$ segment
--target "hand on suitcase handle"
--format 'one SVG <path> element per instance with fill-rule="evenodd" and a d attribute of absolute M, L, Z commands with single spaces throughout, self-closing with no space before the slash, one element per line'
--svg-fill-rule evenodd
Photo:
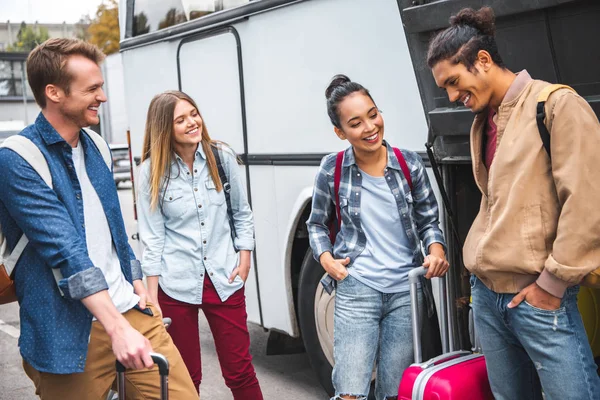
<path fill-rule="evenodd" d="M 169 375 L 169 365 L 168 361 L 164 355 L 157 353 L 150 352 L 149 354 L 155 364 L 158 366 L 160 375 Z M 122 363 L 116 360 L 116 369 L 118 373 L 125 372 L 126 368 Z"/>
<path fill-rule="evenodd" d="M 168 385 L 169 365 L 168 361 L 164 355 L 157 353 L 150 352 L 149 355 L 155 364 L 158 366 L 161 383 L 161 399 L 166 400 L 169 398 Z M 117 380 L 117 384 L 119 399 L 126 399 L 125 373 L 126 367 L 116 359 Z"/>

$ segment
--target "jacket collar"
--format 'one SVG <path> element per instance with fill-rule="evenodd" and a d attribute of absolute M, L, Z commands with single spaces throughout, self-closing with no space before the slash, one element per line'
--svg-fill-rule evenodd
<path fill-rule="evenodd" d="M 483 136 L 489 112 L 485 111 L 476 115 L 471 129 L 470 140 L 472 158 L 472 167 L 476 183 L 483 194 L 488 195 L 488 185 L 489 173 L 483 162 L 482 155 Z M 496 117 L 498 125 L 498 135 L 501 136 L 504 130 L 506 121 L 510 115 L 511 111 L 520 102 L 524 100 L 524 93 L 531 85 L 533 80 L 526 70 L 521 70 L 509 88 L 498 110 Z"/>
<path fill-rule="evenodd" d="M 52 145 L 58 143 L 66 143 L 66 142 L 49 122 L 45 117 L 42 112 L 40 112 L 34 124 L 42 139 L 47 145 Z"/>

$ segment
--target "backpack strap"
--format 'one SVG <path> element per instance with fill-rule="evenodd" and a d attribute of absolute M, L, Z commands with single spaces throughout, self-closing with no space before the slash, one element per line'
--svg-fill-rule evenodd
<path fill-rule="evenodd" d="M 88 128 L 83 128 L 83 130 L 92 140 L 100 152 L 108 168 L 111 172 L 113 171 L 112 164 L 112 157 L 109 145 L 104 139 L 104 138 L 92 130 Z"/>
<path fill-rule="evenodd" d="M 228 180 L 227 174 L 225 172 L 219 152 L 218 148 L 211 145 L 210 147 L 215 158 L 216 164 L 218 171 L 219 176 L 222 184 L 227 206 L 227 211 L 232 239 L 235 244 L 236 232 L 234 222 L 232 206 L 231 205 L 231 197 L 230 199 L 231 186 Z"/>
<path fill-rule="evenodd" d="M 413 184 L 409 168 L 403 155 L 401 151 L 397 148 L 393 148 L 393 150 L 399 163 L 404 176 L 407 181 L 409 187 L 411 192 L 413 191 Z"/>
<path fill-rule="evenodd" d="M 538 127 L 539 134 L 542 141 L 544 147 L 550 159 L 551 159 L 550 133 L 545 123 L 546 114 L 545 113 L 545 104 L 551 94 L 560 89 L 567 89 L 575 92 L 575 90 L 570 87 L 566 85 L 560 84 L 550 84 L 543 89 L 537 96 L 537 102 L 536 119 Z"/>
<path fill-rule="evenodd" d="M 332 218 L 329 224 L 329 236 L 332 246 L 335 242 L 337 234 L 341 229 L 341 214 L 339 198 L 339 188 L 341 179 L 342 163 L 343 163 L 344 151 L 342 151 L 336 154 L 336 163 L 334 173 L 334 202 L 336 215 L 336 219 Z"/>
<path fill-rule="evenodd" d="M 21 156 L 25 161 L 31 165 L 49 187 L 53 189 L 52 178 L 45 158 L 37 146 L 29 139 L 21 135 L 14 135 L 4 140 L 0 147 L 9 148 Z"/>
<path fill-rule="evenodd" d="M 335 203 L 336 209 L 337 225 L 338 231 L 341 230 L 341 214 L 339 196 L 339 190 L 341 178 L 342 166 L 345 151 L 340 151 L 336 157 L 336 164 L 334 174 L 334 183 Z"/>
<path fill-rule="evenodd" d="M 20 135 L 14 135 L 4 140 L 0 147 L 9 148 L 21 156 L 26 162 L 30 164 L 48 186 L 53 189 L 52 177 L 46 160 L 36 144 L 24 136 Z M 8 277 L 11 275 L 28 242 L 27 238 L 23 233 L 10 254 L 7 254 L 7 246 L 5 238 L 2 242 L 2 253 L 3 263 L 6 269 Z M 59 268 L 51 268 L 57 283 L 63 278 Z M 59 289 L 60 293 L 64 296 L 63 292 Z"/>
<path fill-rule="evenodd" d="M 37 146 L 29 139 L 21 135 L 13 135 L 6 139 L 0 146 L 1 147 L 10 149 L 22 157 L 40 176 L 49 187 L 53 188 L 52 179 L 48 165 L 45 158 Z M 9 254 L 8 251 L 6 240 L 3 240 L 2 249 L 3 263 L 10 277 L 18 261 L 28 242 L 27 237 L 23 234 L 16 245 Z"/>

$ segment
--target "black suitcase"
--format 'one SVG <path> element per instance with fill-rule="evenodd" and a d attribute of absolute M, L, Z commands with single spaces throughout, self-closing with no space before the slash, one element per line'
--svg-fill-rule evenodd
<path fill-rule="evenodd" d="M 168 386 L 169 364 L 165 356 L 157 353 L 149 353 L 154 363 L 158 366 L 161 383 L 161 400 L 168 400 L 169 397 L 168 392 Z M 118 400 L 126 400 L 125 390 L 125 373 L 126 369 L 117 359 L 116 363 L 117 379 Z"/>

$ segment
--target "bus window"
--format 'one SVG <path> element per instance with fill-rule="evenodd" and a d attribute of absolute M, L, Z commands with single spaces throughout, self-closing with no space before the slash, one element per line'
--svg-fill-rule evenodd
<path fill-rule="evenodd" d="M 182 0 L 183 6 L 185 10 L 185 13 L 189 20 L 196 19 L 211 13 L 224 10 L 248 3 L 250 0 Z"/>
<path fill-rule="evenodd" d="M 182 7 L 181 0 L 136 0 L 134 4 L 133 36 L 136 36 L 151 32 L 181 23 L 187 21 Z"/>
<path fill-rule="evenodd" d="M 194 19 L 196 19 L 211 13 L 224 10 L 242 5 L 247 3 L 251 0 L 135 0 L 134 5 L 134 10 L 132 36 L 136 36 L 152 32 L 172 26 Z"/>

